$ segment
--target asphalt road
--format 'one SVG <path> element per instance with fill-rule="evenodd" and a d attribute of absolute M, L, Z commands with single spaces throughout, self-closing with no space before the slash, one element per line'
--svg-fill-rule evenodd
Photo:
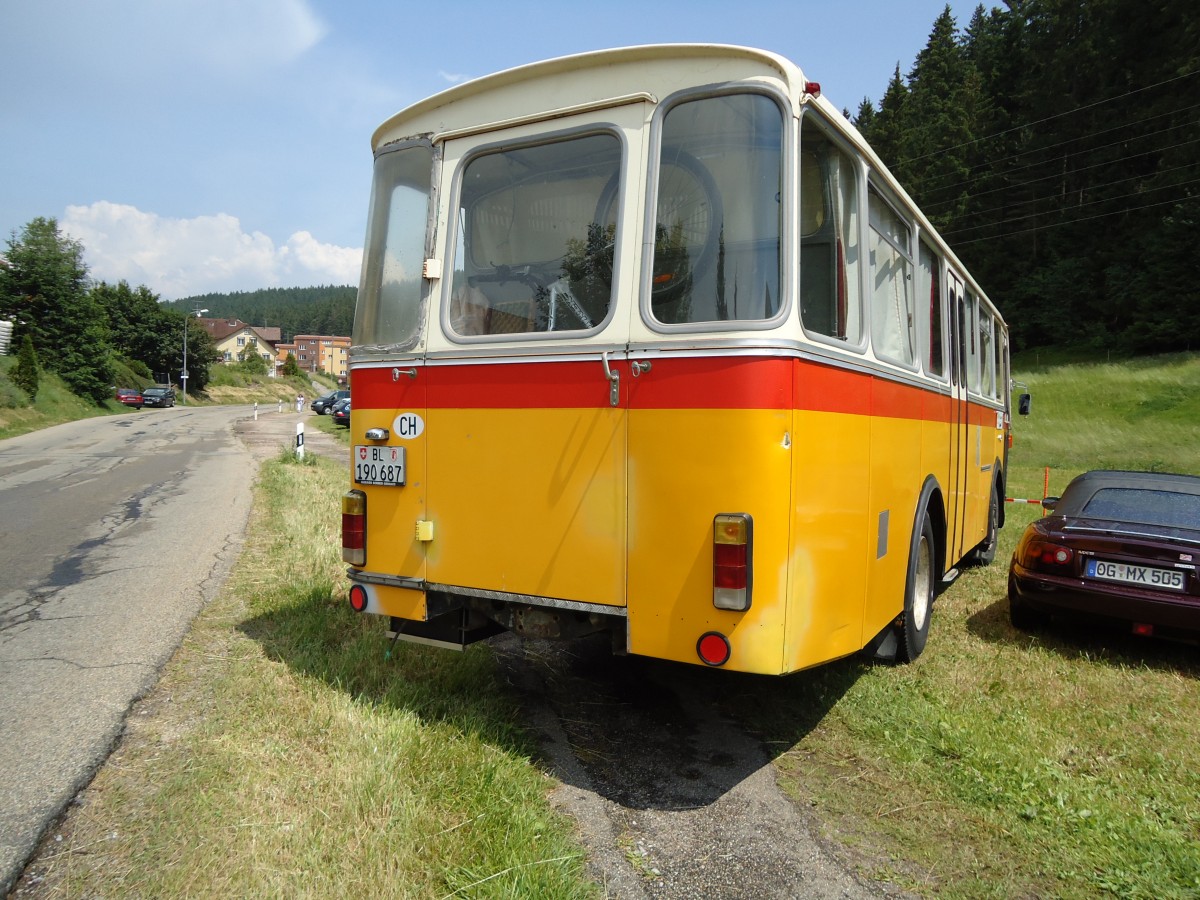
<path fill-rule="evenodd" d="M 256 455 L 232 433 L 235 421 L 253 416 L 252 406 L 142 410 L 63 425 L 0 442 L 0 895 L 6 894 L 37 845 L 38 839 L 109 755 L 131 704 L 151 688 L 199 609 L 217 590 L 238 553 L 249 514 Z M 279 416 L 270 408 L 280 427 L 277 443 L 285 441 L 299 418 L 292 410 Z"/>

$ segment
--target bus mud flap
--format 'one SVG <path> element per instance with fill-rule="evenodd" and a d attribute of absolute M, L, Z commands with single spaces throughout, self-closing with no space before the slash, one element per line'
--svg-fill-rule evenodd
<path fill-rule="evenodd" d="M 458 608 L 424 621 L 391 618 L 388 637 L 392 639 L 461 651 L 468 645 L 501 633 L 504 629 L 494 622 L 472 613 L 468 608 Z"/>

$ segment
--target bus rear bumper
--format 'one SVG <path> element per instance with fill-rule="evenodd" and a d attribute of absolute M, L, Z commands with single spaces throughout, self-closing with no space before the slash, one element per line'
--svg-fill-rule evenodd
<path fill-rule="evenodd" d="M 351 581 L 351 605 L 355 610 L 390 617 L 392 638 L 456 649 L 507 630 L 521 637 L 540 639 L 572 639 L 603 632 L 611 632 L 615 649 L 622 652 L 627 642 L 626 608 L 458 586 L 428 583 L 422 580 L 362 572 L 352 568 L 347 574 Z"/>

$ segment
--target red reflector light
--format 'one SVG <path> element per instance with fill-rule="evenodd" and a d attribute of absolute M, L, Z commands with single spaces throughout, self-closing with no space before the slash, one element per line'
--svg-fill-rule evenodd
<path fill-rule="evenodd" d="M 1151 637 L 1154 633 L 1154 625 L 1143 623 L 1134 623 L 1132 629 L 1134 634 L 1141 636 Z"/>
<path fill-rule="evenodd" d="M 349 601 L 352 608 L 357 612 L 363 612 L 366 608 L 368 604 L 368 596 L 366 590 L 360 585 L 353 585 L 349 592 Z"/>
<path fill-rule="evenodd" d="M 710 666 L 720 666 L 726 663 L 731 655 L 731 648 L 726 636 L 716 632 L 708 632 L 701 636 L 696 645 L 697 653 L 702 662 Z"/>

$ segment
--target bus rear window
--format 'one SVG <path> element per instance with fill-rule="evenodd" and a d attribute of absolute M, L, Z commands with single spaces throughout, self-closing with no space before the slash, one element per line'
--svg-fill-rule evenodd
<path fill-rule="evenodd" d="M 618 190 L 621 150 L 619 139 L 613 134 L 595 134 L 484 153 L 469 160 L 462 171 L 456 225 L 455 271 L 447 324 L 450 332 L 460 336 L 523 334 L 591 330 L 606 320 L 612 303 L 612 279 L 616 225 L 604 222 L 603 214 Z"/>
<path fill-rule="evenodd" d="M 653 318 L 664 325 L 770 319 L 781 311 L 782 119 L 779 107 L 767 95 L 733 94 L 688 101 L 671 108 L 664 118 L 657 182 L 650 302 Z"/>

